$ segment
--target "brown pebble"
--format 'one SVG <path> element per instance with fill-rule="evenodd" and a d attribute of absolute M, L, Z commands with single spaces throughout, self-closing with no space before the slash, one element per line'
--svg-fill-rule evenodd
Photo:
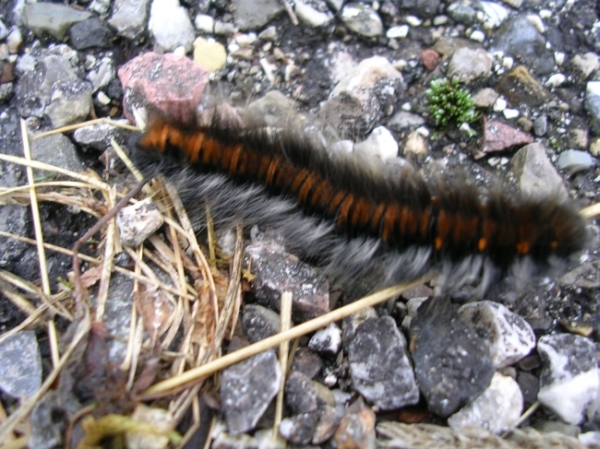
<path fill-rule="evenodd" d="M 437 67 L 440 61 L 440 56 L 436 51 L 431 49 L 427 49 L 422 52 L 419 56 L 419 58 L 427 69 L 427 70 L 432 71 Z"/>

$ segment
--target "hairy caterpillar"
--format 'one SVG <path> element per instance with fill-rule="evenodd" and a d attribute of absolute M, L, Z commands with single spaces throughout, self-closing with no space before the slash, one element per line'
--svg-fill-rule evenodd
<path fill-rule="evenodd" d="M 162 174 L 175 185 L 185 206 L 201 220 L 205 202 L 209 204 L 216 223 L 229 226 L 239 222 L 248 227 L 259 225 L 277 230 L 289 251 L 322 265 L 330 276 L 347 284 L 365 283 L 380 286 L 415 278 L 431 270 L 439 271 L 446 287 L 453 290 L 475 282 L 480 295 L 501 276 L 525 280 L 561 266 L 566 259 L 584 248 L 586 241 L 585 223 L 574 207 L 552 198 L 530 198 L 493 190 L 482 197 L 474 187 L 459 181 L 441 181 L 433 185 L 426 183 L 422 176 L 409 167 L 393 175 L 381 163 L 353 154 L 329 153 L 324 144 L 312 140 L 299 131 L 280 132 L 264 127 L 247 127 L 216 115 L 207 125 L 191 124 L 162 117 L 154 121 L 134 145 L 134 161 L 147 175 Z"/>

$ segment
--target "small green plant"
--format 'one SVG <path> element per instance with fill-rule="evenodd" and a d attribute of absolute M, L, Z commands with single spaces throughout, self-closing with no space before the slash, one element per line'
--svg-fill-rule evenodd
<path fill-rule="evenodd" d="M 441 80 L 433 80 L 430 84 L 430 88 L 426 92 L 426 104 L 432 117 L 438 126 L 445 128 L 452 124 L 459 127 L 465 123 L 469 123 L 476 119 L 476 115 L 474 103 L 469 93 L 465 90 L 460 88 L 457 80 L 450 81 L 446 79 Z"/>

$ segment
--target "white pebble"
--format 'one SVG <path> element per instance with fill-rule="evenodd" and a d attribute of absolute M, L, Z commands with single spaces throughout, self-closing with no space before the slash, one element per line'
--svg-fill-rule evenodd
<path fill-rule="evenodd" d="M 494 103 L 493 108 L 494 111 L 497 112 L 501 112 L 506 109 L 507 105 L 507 101 L 503 98 L 502 97 L 498 97 Z"/>
<path fill-rule="evenodd" d="M 561 85 L 565 82 L 566 78 L 562 73 L 556 73 L 558 74 L 551 75 L 546 82 L 545 85 L 551 87 L 557 87 Z"/>
<path fill-rule="evenodd" d="M 122 209 L 117 215 L 116 221 L 120 232 L 120 239 L 122 244 L 132 247 L 137 247 L 162 226 L 165 219 L 150 198 L 148 198 L 133 205 L 128 206 Z"/>
<path fill-rule="evenodd" d="M 409 26 L 407 25 L 401 25 L 397 26 L 394 26 L 389 29 L 386 33 L 386 37 L 389 39 L 398 38 L 405 38 L 408 34 L 409 30 Z"/>
<path fill-rule="evenodd" d="M 428 138 L 430 134 L 430 131 L 425 126 L 421 126 L 416 129 L 416 132 L 420 135 L 425 138 Z"/>
<path fill-rule="evenodd" d="M 566 57 L 565 53 L 561 52 L 555 52 L 554 54 L 554 58 L 557 65 L 563 65 Z"/>
<path fill-rule="evenodd" d="M 446 15 L 438 15 L 440 16 L 436 16 L 433 20 L 433 25 L 435 26 L 439 26 L 443 25 L 447 23 L 449 19 Z"/>
<path fill-rule="evenodd" d="M 207 33 L 213 33 L 214 29 L 214 24 L 215 22 L 213 18 L 209 15 L 202 14 L 198 14 L 195 18 L 194 23 L 196 29 L 202 32 Z"/>
<path fill-rule="evenodd" d="M 416 16 L 410 15 L 405 18 L 405 19 L 408 24 L 414 27 L 417 27 L 421 25 L 423 21 Z"/>
<path fill-rule="evenodd" d="M 502 58 L 502 66 L 505 68 L 510 70 L 513 66 L 514 64 L 514 59 L 511 57 L 507 57 L 509 56 Z"/>
<path fill-rule="evenodd" d="M 546 31 L 545 26 L 542 20 L 539 15 L 533 14 L 527 16 L 528 21 L 533 25 L 534 25 L 538 32 L 543 33 Z"/>
<path fill-rule="evenodd" d="M 474 30 L 469 37 L 469 39 L 470 39 L 477 42 L 483 42 L 485 39 L 485 34 L 483 31 L 479 30 Z"/>
<path fill-rule="evenodd" d="M 502 111 L 505 118 L 508 119 L 513 119 L 519 116 L 519 110 L 517 109 L 511 109 L 507 108 Z"/>
<path fill-rule="evenodd" d="M 341 347 L 341 330 L 334 322 L 324 329 L 317 331 L 310 340 L 308 345 L 311 350 L 317 352 L 322 353 L 337 354 Z"/>

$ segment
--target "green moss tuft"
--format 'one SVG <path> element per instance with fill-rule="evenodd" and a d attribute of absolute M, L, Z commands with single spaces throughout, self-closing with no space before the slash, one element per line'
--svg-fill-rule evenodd
<path fill-rule="evenodd" d="M 465 123 L 471 123 L 476 117 L 475 108 L 474 103 L 469 93 L 465 90 L 460 88 L 457 80 L 449 81 L 445 79 L 443 80 L 433 80 L 430 84 L 430 88 L 426 92 L 426 104 L 433 119 L 439 127 L 447 127 L 452 124 L 459 127 Z"/>

